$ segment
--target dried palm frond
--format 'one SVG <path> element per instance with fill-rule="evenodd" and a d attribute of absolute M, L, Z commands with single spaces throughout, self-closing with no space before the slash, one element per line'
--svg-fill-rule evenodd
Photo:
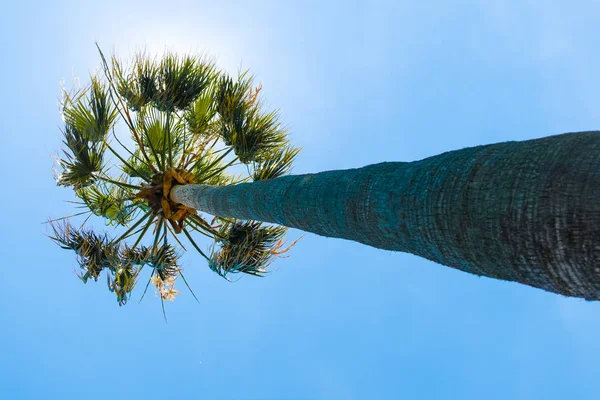
<path fill-rule="evenodd" d="M 119 264 L 119 246 L 112 243 L 106 234 L 99 235 L 90 230 L 74 228 L 69 222 L 60 223 L 50 223 L 54 232 L 54 236 L 50 236 L 61 248 L 72 250 L 76 253 L 79 266 L 83 273 L 79 277 L 85 284 L 90 277 L 95 281 L 97 281 L 102 270 L 106 268 L 113 271 Z"/>

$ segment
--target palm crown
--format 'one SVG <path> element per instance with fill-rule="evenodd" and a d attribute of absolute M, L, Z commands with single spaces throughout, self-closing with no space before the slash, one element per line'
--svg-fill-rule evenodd
<path fill-rule="evenodd" d="M 75 251 L 81 271 L 79 276 L 85 283 L 89 279 L 97 280 L 106 269 L 109 289 L 117 295 L 119 306 L 126 303 L 144 267 L 151 268 L 149 280 L 156 288 L 162 300 L 173 300 L 178 291 L 173 288 L 178 277 L 186 281 L 177 262 L 185 246 L 180 240 L 180 233 L 207 260 L 209 267 L 223 277 L 238 272 L 259 276 L 263 275 L 274 258 L 290 249 L 282 246 L 285 227 L 218 217 L 207 220 L 194 209 L 173 202 L 168 195 L 174 185 L 201 184 L 220 186 L 276 178 L 288 172 L 299 149 L 291 146 L 276 112 L 265 112 L 259 99 L 260 87 L 254 87 L 251 75 L 242 72 L 235 80 L 203 58 L 168 54 L 159 60 L 139 53 L 127 67 L 114 56 L 108 62 L 99 49 L 102 60 L 102 74 L 91 77 L 91 82 L 85 89 L 72 93 L 64 93 L 62 104 L 64 147 L 56 178 L 58 185 L 71 187 L 85 211 L 50 221 L 53 231 L 51 238 L 63 248 Z M 112 237 L 107 233 L 99 234 L 85 227 L 85 221 L 92 215 L 104 218 L 107 224 L 115 228 L 124 227 L 124 232 Z M 131 135 L 134 147 L 128 149 L 114 131 L 117 121 L 123 121 Z M 193 237 L 198 233 L 212 239 L 211 251 L 203 252 Z M 90 214 L 78 229 L 69 222 L 72 216 Z M 240 164 L 246 167 L 247 175 L 231 173 Z"/>

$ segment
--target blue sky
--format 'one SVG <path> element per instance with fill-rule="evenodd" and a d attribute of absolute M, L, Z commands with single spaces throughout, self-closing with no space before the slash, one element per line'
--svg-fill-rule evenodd
<path fill-rule="evenodd" d="M 52 2 L 33 1 L 5 4 L 0 17 L 2 95 L 0 105 L 3 121 L 0 138 L 0 165 L 5 177 L 0 276 L 4 300 L 0 305 L 0 394 L 11 399 L 201 398 L 208 399 L 469 399 L 596 398 L 600 390 L 599 356 L 600 304 L 561 297 L 520 285 L 471 276 L 407 254 L 378 250 L 356 243 L 306 234 L 287 259 L 276 261 L 274 272 L 264 279 L 247 277 L 230 284 L 208 270 L 201 258 L 191 253 L 182 258 L 186 274 L 201 302 L 197 305 L 187 292 L 167 307 L 169 324 L 163 322 L 159 299 L 149 294 L 139 306 L 140 287 L 128 305 L 120 308 L 103 282 L 83 284 L 74 276 L 75 255 L 61 250 L 45 237 L 45 219 L 70 213 L 71 191 L 54 186 L 51 157 L 60 147 L 58 103 L 61 79 L 69 86 L 75 74 L 83 80 L 100 65 L 93 41 L 123 57 L 139 49 L 204 53 L 215 57 L 219 66 L 231 72 L 248 67 L 262 84 L 266 103 L 279 109 L 296 145 L 304 147 L 294 168 L 297 173 L 356 167 L 383 161 L 410 161 L 462 147 L 600 128 L 598 47 L 600 4 L 596 2 L 542 1 L 410 1 L 225 1 L 206 3 L 202 1 Z"/>

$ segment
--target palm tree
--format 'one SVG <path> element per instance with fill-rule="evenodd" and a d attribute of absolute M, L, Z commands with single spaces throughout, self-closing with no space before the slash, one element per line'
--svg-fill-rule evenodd
<path fill-rule="evenodd" d="M 173 300 L 179 292 L 173 287 L 179 277 L 187 284 L 178 263 L 184 245 L 179 237 L 185 236 L 189 246 L 196 249 L 214 271 L 224 277 L 235 272 L 262 276 L 274 258 L 288 251 L 282 242 L 287 228 L 218 216 L 208 218 L 194 209 L 170 200 L 169 193 L 174 185 L 195 183 L 222 186 L 276 178 L 286 173 L 299 150 L 291 146 L 275 112 L 264 112 L 259 97 L 260 87 L 255 87 L 251 76 L 244 72 L 235 79 L 216 69 L 212 62 L 202 58 L 169 54 L 158 60 L 139 53 L 127 67 L 114 56 L 109 63 L 99 49 L 102 60 L 102 73 L 92 76 L 89 86 L 73 92 L 64 92 L 62 104 L 64 156 L 58 160 L 57 184 L 72 188 L 82 212 L 49 221 L 53 230 L 52 239 L 63 248 L 75 251 L 81 271 L 79 277 L 85 284 L 90 278 L 96 281 L 106 270 L 109 289 L 114 292 L 120 305 L 126 303 L 144 267 L 152 269 L 145 289 L 152 283 L 163 300 Z M 84 225 L 91 215 L 103 217 L 107 224 L 125 230 L 113 238 L 106 233 L 98 234 Z M 123 121 L 129 132 L 134 147 L 130 149 L 114 131 L 118 118 Z M 206 254 L 195 241 L 196 234 L 208 236 L 213 244 Z M 69 219 L 83 215 L 88 216 L 80 227 L 74 226 Z M 242 164 L 247 175 L 231 173 Z"/>
<path fill-rule="evenodd" d="M 168 241 L 181 232 L 207 260 L 211 269 L 223 276 L 237 271 L 261 276 L 273 258 L 288 250 L 281 243 L 287 226 L 326 236 L 353 240 L 379 248 L 408 252 L 472 274 L 517 282 L 564 295 L 600 300 L 600 210 L 600 160 L 600 132 L 570 133 L 521 142 L 506 142 L 453 151 L 413 162 L 387 162 L 356 169 L 285 176 L 299 150 L 290 146 L 273 113 L 263 113 L 250 77 L 244 73 L 235 81 L 198 59 L 169 56 L 158 62 L 138 55 L 127 76 L 117 59 L 103 63 L 107 86 L 101 86 L 99 79 L 92 79 L 89 98 L 67 96 L 64 106 L 66 158 L 60 162 L 63 170 L 58 183 L 74 187 L 85 208 L 129 229 L 116 240 L 65 224 L 55 229 L 54 241 L 78 252 L 84 281 L 91 277 L 96 279 L 104 268 L 110 272 L 109 286 L 123 303 L 143 266 L 152 266 L 152 281 L 166 300 L 174 298 L 174 278 L 182 274 L 176 264 L 178 252 Z M 111 146 L 107 136 L 118 114 L 124 119 L 133 136 L 137 148 L 124 159 Z M 109 178 L 101 158 L 106 148 L 122 162 L 123 176 Z M 200 232 L 215 241 L 209 256 L 202 252 L 189 232 Z M 249 174 L 245 179 L 224 174 L 236 161 L 247 166 Z M 150 226 L 154 226 L 153 246 L 139 246 L 142 238 Z M 132 246 L 119 244 L 122 240 L 140 233 Z M 209 224 L 197 211 L 216 216 Z"/>

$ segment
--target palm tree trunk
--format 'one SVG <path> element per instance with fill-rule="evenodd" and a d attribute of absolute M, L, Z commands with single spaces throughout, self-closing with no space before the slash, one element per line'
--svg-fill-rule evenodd
<path fill-rule="evenodd" d="M 413 162 L 386 162 L 361 168 L 282 177 L 275 179 L 222 187 L 199 185 L 176 186 L 172 191 L 172 200 L 211 214 L 225 217 L 272 222 L 325 236 L 353 240 L 378 248 L 408 252 L 469 273 L 521 283 L 564 295 L 600 300 L 600 132 L 579 132 L 519 142 L 506 142 L 457 150 Z"/>

